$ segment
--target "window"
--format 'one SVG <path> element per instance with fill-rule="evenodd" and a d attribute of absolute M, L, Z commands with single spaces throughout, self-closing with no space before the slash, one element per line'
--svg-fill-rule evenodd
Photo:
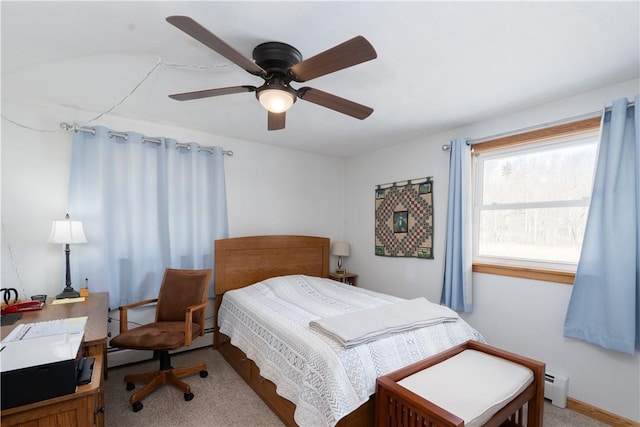
<path fill-rule="evenodd" d="M 507 265 L 508 275 L 513 275 L 517 269 L 567 272 L 574 273 L 579 259 L 592 188 L 597 149 L 598 134 L 600 119 L 596 118 L 576 123 L 522 134 L 474 145 L 474 171 L 475 187 L 474 198 L 473 247 L 474 265 Z M 564 275 L 563 283 L 573 283 L 573 274 Z"/>

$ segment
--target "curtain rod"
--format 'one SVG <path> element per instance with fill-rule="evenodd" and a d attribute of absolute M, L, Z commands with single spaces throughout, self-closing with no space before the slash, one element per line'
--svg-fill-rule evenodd
<path fill-rule="evenodd" d="M 62 121 L 60 124 L 60 128 L 65 131 L 77 131 L 90 133 L 93 135 L 97 134 L 95 128 L 71 125 Z M 111 138 L 118 137 L 127 140 L 129 136 L 127 133 L 123 133 L 108 131 L 107 135 Z M 142 137 L 141 139 L 143 143 L 151 142 L 158 145 L 162 145 L 162 140 L 148 137 Z M 198 149 L 199 152 L 204 151 L 210 154 L 214 154 L 214 147 L 200 146 Z M 176 149 L 185 148 L 191 151 L 191 144 L 176 142 Z M 231 157 L 234 155 L 233 151 L 223 149 L 222 154 Z"/>
<path fill-rule="evenodd" d="M 385 189 L 393 187 L 398 187 L 405 186 L 411 184 L 426 183 L 433 180 L 433 176 L 429 176 L 427 177 L 419 178 L 389 183 L 376 185 L 376 189 Z"/>
<path fill-rule="evenodd" d="M 601 115 L 603 111 L 595 111 L 593 112 L 567 118 L 532 126 L 484 137 L 469 140 L 468 143 L 472 145 L 490 140 L 531 131 L 568 123 Z M 440 148 L 444 151 L 450 150 L 450 144 L 445 144 Z M 627 108 L 634 106 L 634 101 L 628 101 Z M 611 111 L 611 106 L 603 108 L 605 112 Z"/>

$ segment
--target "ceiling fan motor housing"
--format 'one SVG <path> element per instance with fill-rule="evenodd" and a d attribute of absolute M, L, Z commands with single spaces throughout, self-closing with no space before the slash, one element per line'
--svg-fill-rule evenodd
<path fill-rule="evenodd" d="M 295 47 L 281 42 L 265 42 L 255 47 L 252 53 L 255 63 L 266 71 L 267 75 L 263 77 L 266 83 L 256 90 L 256 98 L 260 100 L 262 91 L 273 89 L 284 91 L 290 94 L 292 103 L 295 103 L 297 96 L 297 92 L 289 86 L 291 79 L 288 69 L 303 60 L 302 55 Z"/>
<path fill-rule="evenodd" d="M 289 68 L 303 60 L 302 54 L 294 47 L 285 43 L 279 42 L 266 42 L 255 47 L 252 54 L 254 62 L 270 74 L 281 74 L 287 77 Z"/>

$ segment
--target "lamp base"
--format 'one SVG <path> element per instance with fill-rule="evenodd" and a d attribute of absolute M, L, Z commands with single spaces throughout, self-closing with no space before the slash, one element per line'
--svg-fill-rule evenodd
<path fill-rule="evenodd" d="M 72 287 L 66 287 L 63 291 L 63 292 L 57 295 L 55 299 L 75 298 L 79 297 L 80 296 L 79 292 L 75 291 Z"/>
<path fill-rule="evenodd" d="M 345 275 L 346 273 L 346 269 L 342 268 L 336 268 L 335 273 L 338 275 Z"/>

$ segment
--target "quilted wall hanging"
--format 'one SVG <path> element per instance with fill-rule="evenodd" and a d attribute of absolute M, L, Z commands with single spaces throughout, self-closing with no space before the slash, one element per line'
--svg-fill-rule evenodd
<path fill-rule="evenodd" d="M 413 257 L 433 260 L 433 180 L 429 177 L 397 183 L 378 185 L 375 190 L 375 254 L 380 256 L 399 257 Z"/>

